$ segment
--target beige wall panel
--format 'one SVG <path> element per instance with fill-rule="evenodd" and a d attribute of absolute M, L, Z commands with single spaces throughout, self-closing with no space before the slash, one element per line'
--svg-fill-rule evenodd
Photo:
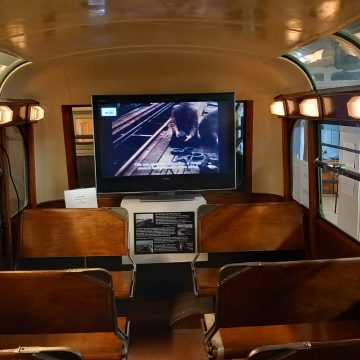
<path fill-rule="evenodd" d="M 283 177 L 282 144 L 282 123 L 281 119 L 270 114 L 269 108 L 274 96 L 281 94 L 307 91 L 311 89 L 308 79 L 302 76 L 301 72 L 297 67 L 287 60 L 283 59 L 276 59 L 267 62 L 262 65 L 252 77 L 257 80 L 258 86 L 258 92 L 253 94 L 254 104 L 253 145 L 253 192 L 259 192 L 272 193 L 283 195 Z M 269 93 L 260 87 L 263 83 L 266 89 L 270 86 L 269 81 L 274 81 L 273 85 L 274 89 Z"/>
<path fill-rule="evenodd" d="M 37 201 L 42 202 L 63 197 L 63 192 L 67 187 L 66 163 L 61 114 L 61 104 L 90 104 L 92 94 L 112 94 L 235 91 L 237 99 L 254 99 L 254 142 L 253 165 L 253 183 L 254 191 L 282 194 L 281 121 L 269 115 L 269 105 L 276 94 L 287 92 L 301 91 L 309 89 L 308 84 L 302 73 L 291 64 L 284 60 L 264 61 L 264 59 L 247 54 L 191 51 L 162 51 L 153 49 L 152 52 L 138 52 L 115 54 L 109 54 L 99 57 L 64 59 L 62 63 L 53 63 L 38 65 L 30 65 L 18 71 L 5 86 L 2 97 L 32 98 L 40 101 L 46 112 L 46 118 L 35 127 L 37 190 Z"/>
<path fill-rule="evenodd" d="M 36 183 L 37 191 L 37 203 L 55 199 L 60 199 L 64 197 L 63 191 L 68 188 L 65 151 L 62 123 L 61 104 L 68 101 L 69 92 L 69 88 L 63 73 L 57 66 L 46 68 L 30 65 L 18 71 L 6 84 L 2 96 L 9 98 L 30 98 L 40 101 L 45 110 L 45 118 L 37 123 L 34 127 L 35 147 Z"/>
<path fill-rule="evenodd" d="M 263 192 L 283 195 L 282 154 L 282 138 L 281 119 L 273 116 L 269 113 L 269 107 L 272 101 L 272 97 L 267 98 L 257 99 L 254 100 L 253 149 L 253 192 Z"/>

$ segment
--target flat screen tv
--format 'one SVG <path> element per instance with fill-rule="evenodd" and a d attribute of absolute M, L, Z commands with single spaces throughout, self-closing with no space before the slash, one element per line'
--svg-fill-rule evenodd
<path fill-rule="evenodd" d="M 172 193 L 185 192 L 196 192 L 219 189 L 231 189 L 235 187 L 235 154 L 234 93 L 199 93 L 195 94 L 133 95 L 92 95 L 94 127 L 97 193 L 151 193 L 168 192 Z"/>

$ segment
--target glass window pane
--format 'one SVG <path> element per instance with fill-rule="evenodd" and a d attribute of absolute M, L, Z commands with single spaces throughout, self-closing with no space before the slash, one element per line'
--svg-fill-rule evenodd
<path fill-rule="evenodd" d="M 320 207 L 323 217 L 330 222 L 336 225 L 337 223 L 337 211 L 338 189 L 338 175 L 330 170 L 324 169 L 319 169 L 319 178 L 321 183 L 320 190 L 321 198 L 320 203 Z M 340 136 L 339 125 L 321 124 L 321 154 L 320 159 L 331 166 L 338 166 L 339 162 L 339 154 Z"/>
<path fill-rule="evenodd" d="M 358 21 L 345 28 L 340 32 L 343 32 L 347 34 L 349 34 L 360 40 L 360 21 Z"/>
<path fill-rule="evenodd" d="M 299 62 L 301 62 L 311 75 L 317 89 L 351 86 L 360 85 L 360 51 L 356 46 L 346 41 L 339 38 L 331 37 L 333 38 L 320 39 L 291 52 L 287 54 L 294 58 Z"/>
<path fill-rule="evenodd" d="M 240 101 L 236 103 L 236 114 L 235 112 L 236 118 L 235 117 L 237 133 L 236 140 L 236 147 L 237 167 L 237 187 L 241 184 L 243 180 L 244 148 L 244 129 L 245 107 L 245 103 Z"/>
<path fill-rule="evenodd" d="M 9 71 L 22 63 L 26 63 L 23 59 L 4 53 L 0 52 L 0 84 L 3 79 L 9 72 Z"/>
<path fill-rule="evenodd" d="M 11 216 L 15 215 L 27 205 L 28 201 L 28 181 L 26 155 L 26 150 L 22 134 L 18 127 L 12 126 L 6 127 L 6 137 L 7 151 L 9 156 L 11 168 L 11 173 L 14 184 L 10 179 L 10 206 Z"/>
<path fill-rule="evenodd" d="M 74 129 L 76 154 L 78 178 L 80 188 L 95 187 L 95 174 L 94 155 L 93 132 L 93 126 L 92 111 L 91 107 L 72 107 Z"/>
<path fill-rule="evenodd" d="M 343 168 L 359 174 L 360 139 L 360 127 L 334 125 L 326 124 L 322 124 L 320 128 L 321 142 L 321 160 L 332 167 L 335 171 L 324 169 L 319 169 L 320 189 L 320 208 L 322 217 L 335 225 L 348 234 L 356 239 L 360 240 L 359 231 L 360 221 L 359 202 L 360 198 L 359 187 L 359 182 L 344 176 L 338 175 L 336 168 Z"/>
<path fill-rule="evenodd" d="M 291 152 L 290 156 L 291 160 L 292 189 L 292 198 L 307 207 L 309 207 L 309 190 L 308 167 L 308 154 L 307 150 L 308 146 L 307 144 L 308 138 L 307 130 L 308 126 L 308 121 L 301 119 L 302 120 L 297 120 L 293 127 L 291 137 Z"/>

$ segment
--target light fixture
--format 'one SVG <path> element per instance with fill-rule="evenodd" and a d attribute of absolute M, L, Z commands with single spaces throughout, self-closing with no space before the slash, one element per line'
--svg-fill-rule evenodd
<path fill-rule="evenodd" d="M 0 106 L 0 124 L 3 124 L 8 123 L 12 121 L 13 113 L 13 111 L 9 108 L 11 107 L 5 106 Z"/>
<path fill-rule="evenodd" d="M 40 106 L 36 105 L 32 105 L 31 107 L 30 105 L 30 111 L 29 120 L 32 121 L 36 121 L 40 120 L 44 118 L 44 109 Z"/>
<path fill-rule="evenodd" d="M 279 116 L 285 116 L 285 111 L 284 102 L 282 101 L 274 101 L 270 106 L 270 110 L 271 114 Z"/>
<path fill-rule="evenodd" d="M 303 100 L 299 105 L 300 110 L 300 114 L 305 116 L 314 117 L 319 117 L 319 113 L 318 102 L 317 98 L 310 98 Z"/>
<path fill-rule="evenodd" d="M 351 117 L 360 119 L 360 96 L 353 96 L 347 103 L 347 107 L 348 115 Z"/>

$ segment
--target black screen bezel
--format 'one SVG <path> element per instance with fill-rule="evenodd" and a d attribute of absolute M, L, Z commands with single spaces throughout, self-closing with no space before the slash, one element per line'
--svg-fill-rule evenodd
<path fill-rule="evenodd" d="M 157 193 L 164 192 L 198 192 L 210 190 L 215 190 L 234 189 L 236 185 L 235 150 L 235 100 L 234 93 L 230 92 L 225 92 L 221 93 L 202 93 L 180 94 L 126 95 L 93 95 L 92 100 L 94 131 L 95 155 L 96 181 L 97 193 L 102 194 L 110 193 L 127 194 Z M 103 176 L 102 171 L 103 156 L 102 145 L 103 141 L 100 126 L 101 117 L 100 114 L 100 106 L 104 104 L 142 102 L 196 102 L 203 101 L 226 102 L 227 110 L 226 118 L 219 119 L 219 133 L 221 130 L 221 138 L 225 140 L 222 146 L 226 147 L 222 150 L 226 155 L 226 164 L 223 165 L 227 168 L 227 173 L 205 174 L 168 175 L 164 176 L 157 175 L 151 176 L 127 176 L 107 177 Z"/>

